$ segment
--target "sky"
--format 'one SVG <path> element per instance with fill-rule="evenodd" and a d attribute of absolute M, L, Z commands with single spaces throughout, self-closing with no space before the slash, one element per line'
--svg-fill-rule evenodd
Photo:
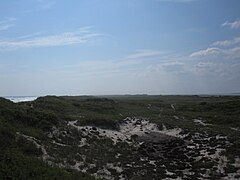
<path fill-rule="evenodd" d="M 0 1 L 0 96 L 29 96 L 52 95 L 101 95 L 124 94 L 203 94 L 240 93 L 240 0 L 234 0 L 26 0 L 22 1 L 16 0 Z"/>

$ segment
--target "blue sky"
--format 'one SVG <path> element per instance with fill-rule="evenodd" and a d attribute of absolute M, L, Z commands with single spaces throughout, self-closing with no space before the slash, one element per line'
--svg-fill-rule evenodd
<path fill-rule="evenodd" d="M 16 0 L 0 1 L 0 96 L 21 95 L 45 95 L 49 94 L 64 95 L 74 95 L 91 94 L 95 95 L 110 94 L 135 94 L 139 93 L 156 94 L 190 94 L 213 93 L 240 93 L 240 0 L 69 0 L 26 0 L 22 1 Z"/>

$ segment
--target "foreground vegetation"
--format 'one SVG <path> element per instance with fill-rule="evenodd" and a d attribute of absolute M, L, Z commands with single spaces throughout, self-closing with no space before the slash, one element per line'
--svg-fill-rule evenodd
<path fill-rule="evenodd" d="M 113 146 L 112 140 L 106 139 L 100 139 L 97 134 L 86 137 L 82 131 L 78 131 L 68 126 L 68 122 L 76 121 L 76 125 L 81 126 L 94 126 L 105 129 L 119 130 L 119 125 L 122 120 L 128 117 L 144 118 L 158 125 L 159 129 L 164 125 L 167 129 L 180 128 L 189 134 L 199 133 L 206 134 L 210 137 L 214 137 L 220 134 L 227 137 L 232 144 L 226 147 L 225 154 L 232 163 L 236 157 L 240 157 L 240 96 L 234 96 L 155 96 L 140 95 L 136 96 L 110 96 L 98 97 L 86 96 L 72 97 L 64 96 L 60 97 L 52 96 L 41 97 L 32 102 L 24 102 L 16 104 L 0 97 L 0 179 L 95 179 L 88 174 L 93 174 L 97 172 L 97 166 L 103 166 L 108 163 L 114 164 L 116 154 L 122 155 L 119 161 L 125 169 L 124 170 L 125 176 L 139 179 L 140 175 L 131 176 L 131 168 L 126 168 L 128 164 L 127 158 L 138 163 L 142 167 L 138 153 L 140 152 L 144 154 L 145 150 L 142 148 L 138 149 L 123 142 L 119 142 Z M 95 165 L 84 173 L 77 171 L 78 167 L 73 169 L 77 158 L 82 159 L 82 156 L 76 157 L 77 153 L 85 156 L 84 161 Z M 191 164 L 197 170 L 201 167 L 209 168 L 215 165 L 209 161 Z M 235 172 L 238 170 L 230 165 L 225 168 L 226 172 Z M 84 137 L 89 143 L 80 147 L 78 144 Z M 45 147 L 49 157 L 46 159 L 42 147 Z M 222 174 L 211 174 L 212 178 L 218 178 Z M 157 172 L 150 173 L 164 174 L 161 169 L 156 169 Z M 195 176 L 189 176 L 190 179 L 201 175 L 195 173 Z M 166 164 L 170 169 L 173 168 L 167 161 Z M 164 144 L 171 149 L 172 146 Z M 170 153 L 169 160 L 173 157 Z M 117 174 L 114 170 L 111 174 Z M 164 178 L 169 176 L 162 176 L 157 176 Z M 149 171 L 154 168 L 148 167 Z M 182 143 L 180 147 L 184 147 Z M 146 177 L 150 177 L 149 173 Z"/>
<path fill-rule="evenodd" d="M 62 123 L 54 114 L 42 111 L 43 110 L 35 110 L 22 104 L 15 104 L 6 99 L 0 98 L 0 179 L 70 179 L 74 180 L 77 179 L 95 179 L 89 175 L 70 169 L 62 169 L 55 166 L 51 166 L 39 159 L 39 156 L 43 154 L 40 149 L 36 147 L 34 143 L 16 134 L 18 132 L 24 133 L 35 137 L 41 139 L 45 139 L 45 132 L 51 129 L 52 126 Z"/>

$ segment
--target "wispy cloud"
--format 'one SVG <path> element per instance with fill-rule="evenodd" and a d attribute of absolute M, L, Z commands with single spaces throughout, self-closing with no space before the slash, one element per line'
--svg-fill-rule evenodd
<path fill-rule="evenodd" d="M 15 38 L 17 39 L 12 40 L 8 40 L 0 41 L 0 49 L 14 50 L 15 49 L 24 48 L 41 47 L 58 46 L 62 46 L 76 44 L 84 44 L 88 42 L 94 38 L 98 36 L 100 36 L 100 34 L 91 32 L 89 28 L 90 27 L 85 27 L 78 30 L 79 31 L 70 32 L 66 32 L 56 35 L 43 36 L 39 37 L 25 36 L 27 38 L 19 37 Z"/>
<path fill-rule="evenodd" d="M 191 54 L 190 53 L 190 57 L 195 58 L 203 57 L 211 55 L 211 56 L 213 55 L 217 55 L 221 53 L 221 49 L 217 48 L 212 47 L 214 48 L 209 48 L 202 50 L 194 52 Z"/>
<path fill-rule="evenodd" d="M 30 9 L 28 9 L 22 12 L 26 13 L 29 13 L 43 11 L 48 10 L 54 7 L 57 3 L 57 1 L 53 0 L 29 0 L 29 2 L 32 6 L 32 8 Z"/>
<path fill-rule="evenodd" d="M 47 9 L 51 8 L 52 7 L 56 4 L 56 1 L 48 0 L 38 0 L 38 2 L 40 6 L 40 8 L 44 10 Z"/>
<path fill-rule="evenodd" d="M 7 18 L 1 21 L 0 22 L 0 31 L 6 30 L 9 29 L 9 28 L 14 26 L 14 22 L 16 21 L 16 18 Z"/>
<path fill-rule="evenodd" d="M 211 57 L 212 60 L 214 60 L 214 57 L 217 57 L 218 60 L 230 60 L 239 59 L 240 57 L 240 48 L 238 45 L 237 47 L 227 48 L 219 49 L 221 48 L 212 47 L 214 48 L 209 48 L 202 50 L 194 52 L 188 57 L 193 58 L 199 59 L 203 58 L 207 58 Z"/>
<path fill-rule="evenodd" d="M 151 64 L 154 64 L 161 59 L 162 55 L 162 51 L 158 50 L 147 49 L 143 50 L 137 50 L 119 59 L 99 60 L 85 60 L 78 63 L 80 64 L 75 64 L 67 68 L 71 69 L 66 73 L 71 75 L 73 71 L 74 73 L 72 74 L 78 74 L 81 76 L 86 76 L 107 75 L 105 76 L 120 74 L 126 74 L 139 72 Z"/>
<path fill-rule="evenodd" d="M 212 45 L 217 46 L 229 46 L 234 45 L 240 43 L 240 37 L 235 37 L 234 39 L 221 41 L 217 41 L 212 44 Z"/>
<path fill-rule="evenodd" d="M 135 53 L 131 54 L 127 56 L 127 59 L 138 59 L 147 58 L 154 57 L 164 54 L 165 52 L 157 50 L 143 49 L 145 50 L 136 50 Z"/>
<path fill-rule="evenodd" d="M 240 28 L 240 19 L 238 19 L 232 22 L 229 22 L 227 21 L 222 24 L 223 27 L 227 26 L 231 28 L 232 29 L 236 29 Z"/>

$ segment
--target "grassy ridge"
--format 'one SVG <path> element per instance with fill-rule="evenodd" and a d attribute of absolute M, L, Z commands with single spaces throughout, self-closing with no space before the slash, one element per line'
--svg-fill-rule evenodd
<path fill-rule="evenodd" d="M 233 96 L 214 97 L 186 96 L 115 96 L 93 97 L 89 96 L 69 97 L 62 97 L 51 96 L 39 98 L 35 101 L 28 104 L 28 105 L 32 105 L 37 109 L 53 113 L 62 119 L 69 120 L 74 120 L 78 119 L 84 123 L 86 123 L 97 120 L 110 121 L 119 120 L 128 116 L 143 116 L 155 121 L 171 120 L 173 115 L 182 116 L 189 119 L 194 118 L 201 117 L 209 123 L 240 126 L 240 96 L 232 97 Z M 173 105 L 175 109 L 173 109 L 171 105 Z"/>

